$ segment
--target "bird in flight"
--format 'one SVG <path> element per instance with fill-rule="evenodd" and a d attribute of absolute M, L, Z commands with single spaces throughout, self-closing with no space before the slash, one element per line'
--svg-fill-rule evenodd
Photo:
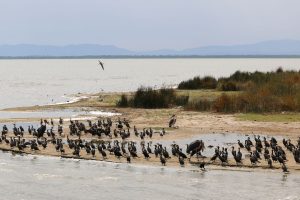
<path fill-rule="evenodd" d="M 101 64 L 101 66 L 104 71 L 104 66 L 103 62 L 102 62 L 99 60 L 98 61 L 100 66 Z"/>

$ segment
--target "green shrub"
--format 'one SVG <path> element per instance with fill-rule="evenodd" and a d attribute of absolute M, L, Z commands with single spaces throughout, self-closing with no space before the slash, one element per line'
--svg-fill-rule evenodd
<path fill-rule="evenodd" d="M 208 76 L 207 76 L 203 78 L 197 77 L 192 78 L 194 79 L 188 79 L 190 80 L 180 82 L 178 86 L 178 89 L 216 89 L 217 85 L 217 80 L 215 78 Z"/>
<path fill-rule="evenodd" d="M 238 91 L 239 89 L 236 82 L 230 81 L 226 82 L 221 83 L 221 87 L 220 90 L 223 91 Z"/>
<path fill-rule="evenodd" d="M 168 88 L 164 88 L 157 90 L 152 89 L 154 88 L 148 87 L 141 87 L 134 93 L 133 98 L 129 99 L 124 95 L 122 95 L 120 100 L 117 102 L 117 106 L 122 107 L 146 108 L 168 108 L 176 105 L 183 106 L 187 104 L 189 97 L 187 96 L 177 96 L 174 89 Z"/>
<path fill-rule="evenodd" d="M 128 98 L 127 97 L 125 94 L 122 94 L 120 99 L 121 100 L 117 101 L 117 106 L 120 107 L 128 107 L 129 106 L 128 102 Z"/>

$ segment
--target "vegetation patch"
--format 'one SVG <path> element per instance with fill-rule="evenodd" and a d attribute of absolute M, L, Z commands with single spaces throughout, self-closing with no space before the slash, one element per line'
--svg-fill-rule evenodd
<path fill-rule="evenodd" d="M 268 122 L 300 122 L 300 114 L 298 113 L 272 113 L 274 114 L 267 113 L 263 114 L 251 113 L 248 113 L 244 114 L 237 114 L 236 117 L 238 120 L 249 121 Z"/>
<path fill-rule="evenodd" d="M 198 77 L 195 77 L 186 81 L 182 81 L 178 86 L 178 89 L 216 89 L 217 85 L 217 80 L 215 78 L 208 76 L 201 78 L 200 76 L 196 76 Z"/>
<path fill-rule="evenodd" d="M 150 88 L 141 87 L 133 94 L 131 98 L 123 94 L 117 104 L 120 107 L 151 108 L 168 108 L 176 106 L 183 106 L 186 110 L 203 111 L 209 111 L 227 113 L 253 113 L 296 112 L 300 112 L 300 72 L 296 71 L 285 71 L 280 68 L 275 71 L 269 72 L 242 72 L 238 71 L 226 78 L 221 78 L 217 80 L 211 77 L 206 77 L 202 78 L 198 77 L 179 83 L 178 90 L 164 88 L 157 90 Z"/>
<path fill-rule="evenodd" d="M 157 90 L 152 89 L 154 88 L 148 87 L 141 87 L 130 97 L 126 96 L 128 95 L 122 94 L 120 99 L 117 103 L 118 108 L 119 107 L 124 107 L 145 108 L 170 108 L 176 106 L 183 106 L 187 104 L 189 97 L 187 96 L 177 96 L 175 89 L 169 88 L 164 88 Z"/>

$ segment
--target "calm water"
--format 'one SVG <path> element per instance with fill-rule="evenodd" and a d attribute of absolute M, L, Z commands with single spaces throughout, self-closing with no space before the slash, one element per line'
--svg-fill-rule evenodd
<path fill-rule="evenodd" d="M 20 106 L 48 104 L 55 103 L 67 100 L 67 96 L 79 93 L 95 93 L 102 90 L 107 91 L 131 91 L 137 89 L 140 85 L 149 86 L 157 86 L 178 84 L 182 80 L 190 78 L 196 75 L 212 75 L 216 77 L 225 76 L 229 75 L 237 70 L 243 70 L 252 71 L 259 70 L 263 71 L 274 70 L 280 66 L 282 66 L 287 69 L 300 69 L 300 59 L 273 59 L 269 58 L 265 59 L 222 59 L 194 58 L 192 59 L 104 59 L 105 69 L 103 72 L 96 59 L 69 59 L 13 60 L 0 60 L 0 72 L 1 76 L 0 81 L 0 108 Z"/>
<path fill-rule="evenodd" d="M 70 199 L 74 200 L 87 199 L 91 200 L 102 199 L 162 199 L 166 200 L 183 199 L 222 199 L 226 200 L 239 199 L 268 199 L 273 200 L 280 199 L 295 200 L 300 198 L 299 190 L 300 182 L 300 177 L 293 174 L 285 175 L 281 173 L 270 171 L 267 173 L 259 171 L 255 172 L 226 171 L 216 170 L 209 170 L 202 172 L 196 168 L 191 170 L 180 168 L 152 167 L 89 161 L 84 161 L 36 156 L 14 156 L 9 153 L 0 153 L 0 175 L 1 179 L 0 183 L 1 199 L 10 200 L 22 199 L 26 200 L 55 199 Z"/>
<path fill-rule="evenodd" d="M 11 200 L 22 199 L 27 200 L 52 199 L 70 199 L 75 200 L 88 199 L 218 199 L 285 199 L 289 200 L 300 199 L 300 173 L 293 173 L 285 175 L 277 171 L 264 171 L 248 172 L 211 170 L 208 166 L 208 171 L 202 172 L 195 167 L 195 169 L 141 166 L 90 161 L 70 160 L 37 156 L 23 156 L 0 152 L 0 199 Z M 172 85 L 177 84 L 182 80 L 198 75 L 212 75 L 216 77 L 225 76 L 230 74 L 237 70 L 260 71 L 274 70 L 280 66 L 290 69 L 300 69 L 300 59 L 104 59 L 105 71 L 101 70 L 96 61 L 92 59 L 64 60 L 48 60 L 0 60 L 0 108 L 31 105 L 55 103 L 68 100 L 67 96 L 78 93 L 92 93 L 102 91 L 129 91 L 134 90 L 141 85 L 151 86 Z M 215 145 L 235 141 L 236 137 L 232 138 L 226 135 L 216 135 L 215 138 L 202 138 Z M 14 116 L 19 114 L 2 112 L 1 116 Z M 73 115 L 73 111 L 66 111 L 66 115 Z M 34 113 L 32 117 L 37 117 L 41 113 Z M 183 145 L 188 141 L 181 141 Z M 20 114 L 26 116 L 26 112 Z M 208 154 L 212 151 L 207 149 Z"/>

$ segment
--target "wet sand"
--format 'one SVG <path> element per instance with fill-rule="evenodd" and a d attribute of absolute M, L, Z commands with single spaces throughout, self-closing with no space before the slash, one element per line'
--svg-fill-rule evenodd
<path fill-rule="evenodd" d="M 294 144 L 299 136 L 298 132 L 300 127 L 300 123 L 266 123 L 243 121 L 237 121 L 233 115 L 222 115 L 211 113 L 188 112 L 177 109 L 159 109 L 155 110 L 133 109 L 117 109 L 117 111 L 122 113 L 122 118 L 125 117 L 130 120 L 131 126 L 135 125 L 140 130 L 151 127 L 155 130 L 160 130 L 165 126 L 167 134 L 162 137 L 155 132 L 151 140 L 153 143 L 162 142 L 167 142 L 171 143 L 174 141 L 179 142 L 183 140 L 196 138 L 201 139 L 201 135 L 207 134 L 211 134 L 212 138 L 216 134 L 220 133 L 229 135 L 235 133 L 251 136 L 251 140 L 253 134 L 257 134 L 269 136 L 280 136 L 291 139 Z M 107 159 L 103 159 L 97 149 L 95 157 L 87 153 L 82 149 L 79 157 L 72 155 L 72 150 L 64 143 L 65 154 L 56 151 L 54 146 L 48 142 L 48 146 L 44 150 L 41 145 L 38 151 L 33 151 L 28 148 L 20 152 L 16 147 L 12 148 L 4 142 L 0 146 L 1 150 L 27 154 L 53 156 L 78 159 L 89 159 L 110 162 L 123 163 L 127 162 L 125 157 L 117 158 L 113 155 L 109 155 L 107 150 Z M 228 149 L 229 155 L 229 162 L 223 165 L 218 159 L 214 162 L 210 162 L 210 157 L 196 159 L 194 156 L 190 161 L 185 159 L 185 167 L 191 167 L 198 166 L 200 162 L 204 162 L 212 168 L 216 168 L 238 170 L 244 170 L 269 169 L 266 161 L 262 159 L 257 165 L 251 165 L 249 158 L 249 153 L 242 149 L 243 157 L 243 163 L 238 165 L 236 164 L 231 155 L 231 149 Z M 161 166 L 160 159 L 155 157 L 153 153 L 150 158 L 146 160 L 143 156 L 140 150 L 138 152 L 139 158 L 131 159 L 134 164 L 151 165 Z M 286 163 L 290 171 L 300 171 L 300 165 L 294 161 L 292 153 L 285 149 L 288 161 Z M 87 134 L 82 133 L 81 139 L 85 140 L 106 141 L 123 140 L 119 137 L 110 139 L 105 136 L 100 138 Z M 173 113 L 177 114 L 177 124 L 178 128 L 166 128 L 169 116 Z M 167 160 L 167 166 L 179 166 L 178 157 L 173 157 Z M 124 141 L 135 141 L 139 145 L 142 140 L 134 135 L 131 128 L 131 136 Z M 66 120 L 63 127 L 65 135 L 60 138 L 65 139 L 69 132 L 68 128 L 69 122 Z M 273 162 L 273 169 L 281 169 L 281 164 Z M 35 139 L 25 131 L 24 139 Z M 237 140 L 233 140 L 231 144 L 237 148 Z M 111 118 L 114 122 L 118 117 L 116 116 Z M 78 137 L 69 136 L 70 139 L 77 139 Z M 8 133 L 7 138 L 15 135 Z M 150 138 L 146 138 L 144 142 L 149 142 Z M 278 141 L 280 146 L 283 146 L 282 141 Z M 206 147 L 211 144 L 205 143 Z M 55 122 L 57 127 L 57 118 Z M 33 119 L 25 119 L 29 121 Z M 204 157 L 206 151 L 204 150 Z"/>
<path fill-rule="evenodd" d="M 103 159 L 103 157 L 97 151 L 94 158 L 91 154 L 87 154 L 83 149 L 81 152 L 80 157 L 72 155 L 72 150 L 65 148 L 65 153 L 61 153 L 56 151 L 54 145 L 50 144 L 49 143 L 46 149 L 41 148 L 37 151 L 30 150 L 30 148 L 21 151 L 16 148 L 10 148 L 9 145 L 4 144 L 0 144 L 0 150 L 5 151 L 9 151 L 13 153 L 22 154 L 40 155 L 47 156 L 52 156 L 66 158 L 74 159 L 93 160 L 109 162 L 120 163 L 127 163 L 126 158 L 122 157 L 118 158 L 113 155 L 110 155 L 107 151 L 107 158 Z M 266 161 L 262 159 L 259 164 L 253 165 L 251 164 L 247 155 L 246 158 L 243 159 L 242 164 L 236 164 L 233 158 L 229 158 L 228 163 L 222 164 L 219 160 L 213 161 L 215 162 L 210 161 L 210 157 L 202 158 L 198 158 L 192 157 L 191 160 L 187 159 L 186 158 L 184 167 L 194 167 L 198 168 L 199 164 L 203 162 L 205 163 L 206 168 L 214 169 L 235 170 L 251 170 L 251 171 L 259 169 L 277 170 L 281 170 L 281 166 L 278 162 L 276 163 L 273 162 L 273 167 L 269 168 Z M 146 160 L 140 152 L 138 158 L 131 158 L 131 164 L 150 165 L 161 166 L 160 159 L 156 158 L 154 154 L 150 154 L 150 158 Z M 295 163 L 290 153 L 288 153 L 286 165 L 287 165 L 290 172 L 296 171 L 300 172 L 300 164 Z M 166 161 L 166 167 L 179 167 L 178 157 L 171 156 L 171 158 Z"/>

